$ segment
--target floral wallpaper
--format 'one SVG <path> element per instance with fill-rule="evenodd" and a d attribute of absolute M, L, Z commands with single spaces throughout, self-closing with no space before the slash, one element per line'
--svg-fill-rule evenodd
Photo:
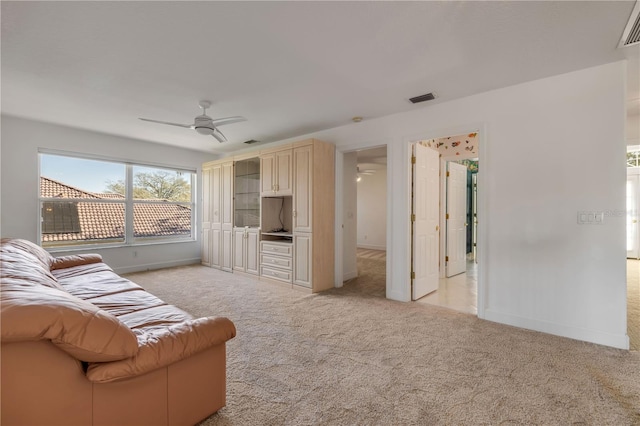
<path fill-rule="evenodd" d="M 460 157 L 460 159 L 467 158 L 478 158 L 478 145 L 479 141 L 477 132 L 455 136 L 425 140 L 420 142 L 421 144 L 438 150 L 442 157 Z"/>

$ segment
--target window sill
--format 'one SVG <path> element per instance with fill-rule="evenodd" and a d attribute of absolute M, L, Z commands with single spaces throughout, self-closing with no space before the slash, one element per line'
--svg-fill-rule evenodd
<path fill-rule="evenodd" d="M 92 244 L 72 246 L 48 247 L 42 247 L 52 254 L 82 252 L 86 252 L 94 250 L 115 249 L 128 248 L 146 246 L 153 246 L 171 244 L 177 244 L 194 243 L 198 241 L 192 237 L 187 239 L 182 239 L 158 241 L 148 241 L 131 243 L 127 244 L 123 243 L 105 244 Z"/>

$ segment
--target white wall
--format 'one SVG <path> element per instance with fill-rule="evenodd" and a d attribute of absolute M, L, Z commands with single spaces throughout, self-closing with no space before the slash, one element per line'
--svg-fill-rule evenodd
<path fill-rule="evenodd" d="M 480 250 L 478 311 L 481 318 L 582 340 L 628 349 L 626 329 L 625 215 L 616 213 L 625 211 L 625 62 L 617 62 L 492 91 L 445 103 L 415 106 L 415 110 L 286 140 L 281 143 L 312 137 L 337 144 L 340 165 L 343 152 L 388 144 L 387 297 L 402 301 L 410 301 L 409 260 L 409 143 L 414 141 L 479 130 L 481 139 L 479 187 L 485 189 L 480 194 Z M 37 168 L 35 163 L 37 146 L 51 144 L 62 149 L 110 153 L 124 153 L 129 157 L 196 164 L 196 154 L 136 144 L 129 156 L 130 146 L 125 139 L 30 123 L 2 119 L 2 231 L 33 238 L 37 209 Z M 612 211 L 602 225 L 577 225 L 578 211 Z M 342 215 L 343 175 L 339 171 L 336 183 L 336 215 Z M 176 257 L 193 258 L 198 252 L 198 244 L 185 246 L 187 252 Z M 342 232 L 337 228 L 336 256 L 342 256 Z M 127 267 L 129 259 L 119 254 L 113 258 Z"/>
<path fill-rule="evenodd" d="M 628 349 L 626 327 L 625 217 L 615 212 L 625 212 L 625 92 L 626 62 L 617 62 L 492 91 L 441 104 L 417 106 L 415 110 L 290 139 L 284 142 L 311 137 L 335 143 L 339 152 L 388 144 L 389 214 L 387 221 L 387 298 L 410 301 L 409 260 L 409 142 L 478 130 L 481 138 L 479 188 L 485 188 L 481 193 L 480 248 L 478 311 L 481 318 L 587 341 Z M 577 211 L 612 211 L 602 225 L 577 225 Z M 340 194 L 337 198 L 336 214 L 342 214 Z M 336 193 L 342 194 L 342 180 L 337 178 Z M 341 238 L 335 254 L 341 256 Z"/>
<path fill-rule="evenodd" d="M 386 190 L 387 172 L 385 167 L 376 170 L 374 174 L 370 175 L 363 175 L 357 185 L 357 246 L 363 248 L 382 250 L 386 250 L 386 201 L 387 197 Z"/>
<path fill-rule="evenodd" d="M 344 207 L 342 216 L 343 236 L 343 254 L 342 258 L 343 264 L 343 281 L 357 277 L 358 273 L 357 268 L 357 229 L 358 209 L 357 198 L 358 194 L 357 189 L 357 152 L 351 152 L 344 155 L 343 172 L 343 205 Z"/>
<path fill-rule="evenodd" d="M 215 159 L 214 155 L 131 139 L 11 117 L 2 115 L 1 120 L 2 125 L 0 146 L 1 154 L 0 185 L 1 189 L 0 228 L 2 237 L 17 237 L 37 242 L 37 228 L 39 219 L 38 196 L 38 148 L 76 153 L 82 153 L 109 158 L 180 167 L 200 170 L 200 164 Z M 118 272 L 126 272 L 200 262 L 200 237 L 198 226 L 197 241 L 181 243 L 161 244 L 103 249 L 88 249 L 100 253 L 108 264 Z M 201 200 L 198 199 L 198 219 L 201 212 Z M 200 174 L 198 174 L 198 188 L 200 188 Z"/>

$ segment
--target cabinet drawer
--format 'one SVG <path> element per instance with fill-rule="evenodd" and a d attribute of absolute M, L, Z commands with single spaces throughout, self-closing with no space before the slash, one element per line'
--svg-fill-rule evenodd
<path fill-rule="evenodd" d="M 262 241 L 261 244 L 261 253 L 268 253 L 277 254 L 285 256 L 292 256 L 292 243 L 276 243 L 272 242 Z"/>
<path fill-rule="evenodd" d="M 261 269 L 261 276 L 267 277 L 271 278 L 290 283 L 292 282 L 292 272 L 290 271 L 273 269 L 268 267 L 262 266 Z"/>
<path fill-rule="evenodd" d="M 261 254 L 261 266 L 268 266 L 286 269 L 290 271 L 292 270 L 292 258 L 290 257 L 274 256 L 266 254 Z"/>

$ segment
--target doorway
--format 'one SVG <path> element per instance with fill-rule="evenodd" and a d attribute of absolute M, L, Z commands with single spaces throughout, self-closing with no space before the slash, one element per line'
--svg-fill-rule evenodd
<path fill-rule="evenodd" d="M 425 295 L 418 293 L 412 298 L 420 303 L 436 305 L 477 315 L 478 293 L 478 204 L 479 137 L 478 131 L 446 137 L 420 141 L 414 145 L 425 146 L 438 152 L 440 156 L 439 166 L 440 184 L 436 203 L 427 201 L 432 207 L 436 205 L 440 219 L 437 236 L 439 249 L 437 268 L 438 279 L 434 290 Z M 419 251 L 415 238 L 421 238 L 414 231 L 412 226 L 412 245 L 417 248 L 412 253 L 412 264 L 415 270 L 430 262 Z M 425 184 L 414 179 L 413 184 L 413 197 L 424 197 L 421 186 Z M 413 281 L 412 288 L 417 283 Z M 415 272 L 412 276 L 419 276 Z"/>
<path fill-rule="evenodd" d="M 387 146 L 345 152 L 343 160 L 343 260 L 343 286 L 348 291 L 356 291 L 365 296 L 386 297 L 386 260 L 387 191 Z"/>

